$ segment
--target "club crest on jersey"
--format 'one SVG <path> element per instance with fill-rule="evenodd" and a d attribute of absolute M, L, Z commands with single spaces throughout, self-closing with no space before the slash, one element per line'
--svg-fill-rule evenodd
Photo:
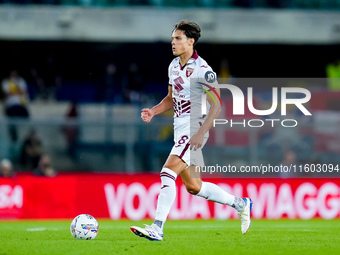
<path fill-rule="evenodd" d="M 190 77 L 191 75 L 194 71 L 194 69 L 189 67 L 186 69 L 186 77 Z"/>
<path fill-rule="evenodd" d="M 205 80 L 210 83 L 211 83 L 215 82 L 216 78 L 216 77 L 215 73 L 211 71 L 207 71 L 205 74 Z"/>

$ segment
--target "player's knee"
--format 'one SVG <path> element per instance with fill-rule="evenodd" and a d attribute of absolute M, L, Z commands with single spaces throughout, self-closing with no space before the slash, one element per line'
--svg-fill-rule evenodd
<path fill-rule="evenodd" d="M 186 188 L 186 189 L 188 192 L 189 193 L 193 195 L 197 195 L 199 192 L 201 188 L 200 185 L 196 184 L 185 184 Z"/>

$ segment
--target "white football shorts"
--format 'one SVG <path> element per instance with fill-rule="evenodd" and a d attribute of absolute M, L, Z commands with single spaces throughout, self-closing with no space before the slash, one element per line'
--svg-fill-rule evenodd
<path fill-rule="evenodd" d="M 199 149 L 195 150 L 194 149 L 190 150 L 190 145 L 189 143 L 191 136 L 195 134 L 198 130 L 200 126 L 194 127 L 191 128 L 191 135 L 190 132 L 190 124 L 186 121 L 185 124 L 177 125 L 175 123 L 174 134 L 174 145 L 170 153 L 171 154 L 179 156 L 188 166 L 194 165 L 195 166 L 205 166 L 203 157 L 202 150 L 207 141 L 209 136 L 209 131 L 205 134 L 202 146 Z"/>

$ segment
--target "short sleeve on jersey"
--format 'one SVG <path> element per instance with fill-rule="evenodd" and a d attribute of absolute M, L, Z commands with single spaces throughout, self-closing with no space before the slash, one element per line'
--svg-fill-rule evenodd
<path fill-rule="evenodd" d="M 205 81 L 209 84 L 214 84 L 217 80 L 217 78 L 216 73 L 210 70 L 209 70 L 204 73 L 204 77 Z"/>
<path fill-rule="evenodd" d="M 172 82 L 173 82 L 171 78 L 171 74 L 170 76 L 172 67 L 172 62 L 171 62 L 168 68 L 168 74 L 169 80 L 168 85 L 171 86 L 172 86 Z"/>
<path fill-rule="evenodd" d="M 204 66 L 204 68 L 201 67 L 200 70 L 199 76 L 198 76 L 201 83 L 203 83 L 207 85 L 206 87 L 211 87 L 215 88 L 217 83 L 217 77 L 216 73 L 212 70 L 210 66 Z"/>

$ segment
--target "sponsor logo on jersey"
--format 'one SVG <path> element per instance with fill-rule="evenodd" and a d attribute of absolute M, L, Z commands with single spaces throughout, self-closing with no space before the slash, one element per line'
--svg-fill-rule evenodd
<path fill-rule="evenodd" d="M 175 90 L 179 93 L 180 91 L 184 89 L 181 84 L 184 84 L 184 82 L 181 76 L 180 76 L 175 79 L 174 80 L 174 84 L 175 82 L 174 86 Z"/>
<path fill-rule="evenodd" d="M 179 92 L 184 89 L 180 84 L 175 83 L 174 86 L 175 90 L 178 92 Z"/>
<path fill-rule="evenodd" d="M 186 77 L 190 77 L 191 75 L 194 71 L 194 69 L 189 67 L 186 69 Z"/>
<path fill-rule="evenodd" d="M 210 83 L 211 83 L 215 82 L 216 78 L 216 77 L 215 73 L 211 71 L 207 71 L 205 74 L 205 80 Z"/>
<path fill-rule="evenodd" d="M 186 96 L 176 92 L 177 91 L 173 91 L 174 96 L 181 98 L 185 98 Z"/>
<path fill-rule="evenodd" d="M 171 71 L 171 75 L 179 76 L 179 71 Z"/>

